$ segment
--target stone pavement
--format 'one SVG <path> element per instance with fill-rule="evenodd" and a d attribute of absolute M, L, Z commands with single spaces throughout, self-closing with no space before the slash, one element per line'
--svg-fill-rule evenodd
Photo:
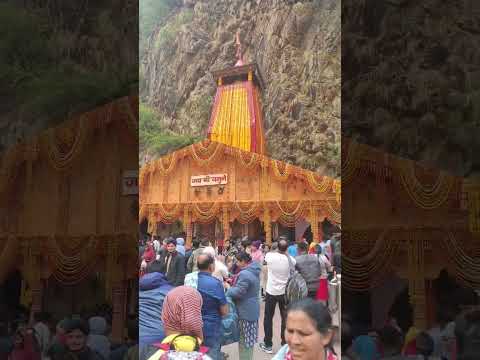
<path fill-rule="evenodd" d="M 253 360 L 271 360 L 275 354 L 281 347 L 281 338 L 280 334 L 281 330 L 281 321 L 280 312 L 277 306 L 273 322 L 273 354 L 268 354 L 262 351 L 257 344 L 255 346 Z M 228 360 L 238 360 L 238 342 L 224 347 L 222 347 L 222 351 L 228 354 L 229 356 Z M 265 304 L 262 300 L 261 305 L 261 309 L 259 323 L 259 334 L 258 343 L 263 342 L 264 336 L 263 322 L 264 314 L 264 306 Z M 337 354 L 340 354 L 339 344 L 336 341 L 335 348 Z"/>

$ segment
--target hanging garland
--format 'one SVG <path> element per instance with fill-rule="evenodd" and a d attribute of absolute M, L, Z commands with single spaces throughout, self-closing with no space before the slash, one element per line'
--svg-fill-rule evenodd
<path fill-rule="evenodd" d="M 415 166 L 413 161 L 407 161 L 398 159 L 396 163 L 400 179 L 403 185 L 410 197 L 418 207 L 427 210 L 431 210 L 439 207 L 447 200 L 455 182 L 453 178 L 442 172 L 439 175 L 436 182 L 430 186 L 425 185 L 420 182 L 415 174 Z"/>
<path fill-rule="evenodd" d="M 386 230 L 378 237 L 373 247 L 366 255 L 359 257 L 353 257 L 342 251 L 342 286 L 350 290 L 357 291 L 365 291 L 373 288 L 383 281 L 385 276 L 387 276 L 392 269 L 393 259 L 397 253 L 399 248 L 399 241 L 396 239 L 387 239 L 387 235 L 393 230 Z M 342 238 L 346 241 L 353 243 L 357 243 L 357 237 L 363 234 L 360 232 L 342 232 Z"/>
<path fill-rule="evenodd" d="M 342 188 L 341 180 L 333 180 L 332 186 L 332 190 L 335 194 L 336 196 L 336 200 L 338 204 L 341 204 L 341 186 Z"/>
<path fill-rule="evenodd" d="M 242 224 L 248 224 L 255 220 L 255 219 L 259 217 L 260 212 L 261 208 L 261 204 L 257 202 L 240 203 L 239 201 L 239 203 L 235 203 L 235 207 L 238 211 L 239 212 L 239 216 L 237 218 L 238 222 Z"/>
<path fill-rule="evenodd" d="M 221 208 L 220 203 L 216 202 L 215 203 L 199 204 L 192 204 L 192 212 L 195 217 L 195 220 L 201 223 L 209 223 L 213 221 L 219 212 Z"/>
<path fill-rule="evenodd" d="M 87 277 L 96 264 L 94 260 L 98 242 L 95 237 L 90 237 L 86 246 L 79 252 L 68 256 L 64 254 L 58 246 L 56 238 L 52 236 L 53 237 L 49 237 L 47 245 L 49 249 L 49 258 L 54 267 L 53 277 L 60 283 L 65 286 L 69 286 L 77 284 Z"/>
<path fill-rule="evenodd" d="M 171 224 L 177 221 L 181 216 L 183 209 L 182 205 L 180 203 L 174 204 L 162 204 L 160 203 L 155 205 L 155 208 L 153 209 L 156 222 L 160 222 L 166 224 Z"/>
<path fill-rule="evenodd" d="M 341 179 L 344 184 L 350 183 L 354 179 L 359 163 L 358 159 L 362 158 L 363 152 L 361 147 L 356 141 L 348 140 L 343 142 L 341 147 L 342 151 L 341 162 Z"/>
<path fill-rule="evenodd" d="M 472 256 L 465 252 L 464 248 L 461 245 L 463 241 L 457 241 L 454 235 L 450 230 L 444 234 L 439 234 L 443 241 L 441 242 L 444 248 L 444 252 L 448 257 L 452 269 L 455 275 L 460 281 L 469 286 L 475 288 L 480 288 L 480 258 L 476 256 Z"/>
<path fill-rule="evenodd" d="M 224 150 L 224 145 L 220 143 L 216 142 L 205 141 L 199 143 L 190 145 L 188 149 L 191 156 L 200 167 L 208 166 L 215 161 L 219 160 L 219 156 L 223 154 Z M 206 146 L 203 146 L 205 142 Z"/>
<path fill-rule="evenodd" d="M 295 227 L 295 225 L 300 219 L 300 218 L 304 217 L 307 208 L 304 203 L 305 202 L 300 201 L 296 202 L 283 202 L 283 206 L 279 201 L 275 201 L 277 207 L 280 212 L 280 215 L 278 219 L 278 222 L 287 227 Z"/>
<path fill-rule="evenodd" d="M 149 182 L 148 180 L 152 170 L 152 165 L 151 163 L 147 163 L 140 169 L 139 176 L 139 192 L 142 199 L 146 194 L 147 194 Z"/>
<path fill-rule="evenodd" d="M 279 161 L 272 159 L 271 164 L 274 176 L 276 179 L 282 182 L 286 182 L 288 179 L 291 173 L 291 165 L 287 163 L 283 163 Z M 279 164 L 284 164 L 284 168 L 283 171 L 279 169 Z"/>
<path fill-rule="evenodd" d="M 51 129 L 47 132 L 45 137 L 47 157 L 52 167 L 58 171 L 63 171 L 67 169 L 78 156 L 81 152 L 87 137 L 87 118 L 83 116 L 70 122 L 70 126 L 62 126 L 58 128 Z"/>
<path fill-rule="evenodd" d="M 468 191 L 468 199 L 469 221 L 469 227 L 471 232 L 475 234 L 480 234 L 480 191 L 477 189 L 475 189 Z"/>
<path fill-rule="evenodd" d="M 328 191 L 332 188 L 333 179 L 326 176 L 321 176 L 313 172 L 309 171 L 304 171 L 305 176 L 307 180 L 307 183 L 312 191 L 319 193 L 324 193 Z M 317 180 L 317 178 L 320 178 L 320 181 Z"/>
<path fill-rule="evenodd" d="M 328 215 L 327 216 L 329 219 L 330 220 L 337 224 L 340 224 L 341 222 L 341 209 L 335 209 L 335 207 L 333 205 L 332 201 L 326 201 L 326 211 Z"/>
<path fill-rule="evenodd" d="M 235 153 L 239 163 L 243 168 L 247 169 L 251 169 L 259 166 L 262 159 L 260 155 L 259 157 L 259 154 L 251 152 L 251 153 L 240 150 L 242 149 L 237 149 Z M 249 157 L 251 157 L 249 159 L 245 160 L 245 159 Z"/>
<path fill-rule="evenodd" d="M 148 218 L 149 210 L 147 206 L 145 205 L 141 205 L 139 208 L 139 224 L 143 222 L 144 220 Z"/>
<path fill-rule="evenodd" d="M 156 160 L 153 166 L 155 171 L 159 172 L 161 176 L 165 176 L 169 174 L 175 169 L 177 162 L 177 152 L 173 152 L 169 154 Z"/>

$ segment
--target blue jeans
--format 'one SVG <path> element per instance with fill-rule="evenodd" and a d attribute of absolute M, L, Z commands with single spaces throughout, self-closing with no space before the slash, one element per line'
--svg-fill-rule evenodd
<path fill-rule="evenodd" d="M 213 337 L 205 337 L 203 345 L 209 348 L 209 350 L 207 354 L 208 355 L 214 360 L 222 360 L 221 349 L 221 338 L 220 336 L 217 336 Z"/>

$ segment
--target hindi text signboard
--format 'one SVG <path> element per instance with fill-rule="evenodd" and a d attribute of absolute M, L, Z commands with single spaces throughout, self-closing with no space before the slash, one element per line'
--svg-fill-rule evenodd
<path fill-rule="evenodd" d="M 204 186 L 223 185 L 227 184 L 227 174 L 215 174 L 211 175 L 205 175 L 191 176 L 191 186 L 193 187 L 200 186 Z"/>

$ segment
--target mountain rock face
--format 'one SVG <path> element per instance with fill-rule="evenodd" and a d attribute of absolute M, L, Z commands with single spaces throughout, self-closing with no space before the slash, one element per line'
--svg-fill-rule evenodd
<path fill-rule="evenodd" d="M 402 0 L 377 1 L 373 0 L 344 0 L 342 4 L 342 134 L 367 144 L 383 148 L 389 152 L 462 176 L 471 177 L 480 173 L 480 125 L 480 2 L 475 0 L 457 0 L 453 1 L 433 0 L 424 1 Z"/>
<path fill-rule="evenodd" d="M 184 0 L 176 7 L 169 16 L 157 25 L 149 40 L 147 49 L 140 68 L 140 92 L 142 100 L 160 112 L 164 127 L 184 135 L 205 136 L 216 87 L 210 71 L 233 66 L 235 62 L 235 34 L 239 29 L 246 63 L 257 62 L 267 87 L 263 91 L 264 124 L 267 140 L 268 154 L 272 157 L 332 176 L 340 176 L 340 75 L 340 45 L 341 35 L 340 0 L 302 1 L 266 0 Z"/>

